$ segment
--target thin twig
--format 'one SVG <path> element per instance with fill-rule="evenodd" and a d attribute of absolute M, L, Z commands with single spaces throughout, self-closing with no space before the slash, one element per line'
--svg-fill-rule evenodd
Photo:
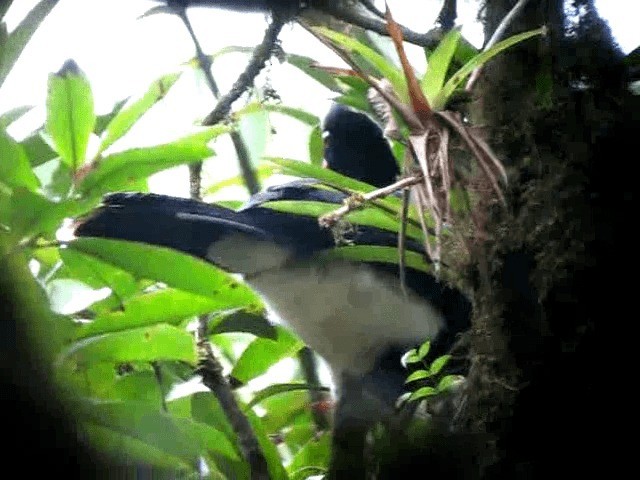
<path fill-rule="evenodd" d="M 316 358 L 312 350 L 308 347 L 303 347 L 298 353 L 298 359 L 300 363 L 304 377 L 309 385 L 320 388 L 321 384 L 318 372 L 318 367 Z M 319 431 L 325 431 L 329 429 L 330 423 L 326 412 L 322 409 L 317 407 L 326 399 L 326 394 L 318 388 L 309 388 L 309 395 L 312 405 L 311 413 L 316 427 Z"/>
<path fill-rule="evenodd" d="M 376 7 L 372 1 L 370 0 L 361 0 L 362 5 L 373 14 L 378 17 L 382 19 L 384 19 L 384 13 Z"/>
<path fill-rule="evenodd" d="M 483 51 L 486 51 L 498 42 L 504 34 L 504 33 L 516 17 L 525 6 L 529 0 L 519 0 L 503 19 L 483 49 Z M 465 91 L 469 92 L 472 90 L 475 83 L 478 79 L 482 71 L 483 66 L 481 65 L 474 70 L 470 76 L 465 87 Z"/>
<path fill-rule="evenodd" d="M 214 110 L 207 115 L 203 121 L 203 125 L 208 126 L 215 125 L 224 119 L 229 112 L 232 104 L 244 93 L 246 92 L 272 55 L 279 34 L 285 23 L 285 18 L 275 14 L 266 31 L 262 41 L 254 50 L 251 58 L 245 69 L 240 75 L 227 94 L 221 97 Z"/>
<path fill-rule="evenodd" d="M 188 18 L 185 7 L 175 10 L 188 31 L 194 45 L 196 51 L 196 55 L 200 68 L 204 75 L 209 88 L 216 99 L 220 99 L 220 92 L 212 73 L 212 65 L 211 58 L 204 52 Z M 241 173 L 246 186 L 251 195 L 257 193 L 260 189 L 259 181 L 252 167 L 247 147 L 242 137 L 238 131 L 232 130 L 230 134 L 236 152 Z M 201 162 L 197 162 L 189 165 L 191 193 L 198 192 L 198 197 L 201 190 Z"/>
<path fill-rule="evenodd" d="M 388 186 L 357 196 L 351 197 L 353 201 L 346 201 L 344 205 L 337 209 L 320 217 L 319 224 L 324 227 L 331 227 L 338 221 L 347 214 L 362 207 L 370 201 L 388 196 L 404 188 L 414 185 L 423 181 L 422 175 L 408 177 L 400 180 Z"/>
<path fill-rule="evenodd" d="M 222 367 L 216 358 L 207 337 L 208 322 L 204 316 L 199 319 L 196 336 L 199 358 L 198 372 L 201 376 L 203 384 L 216 396 L 227 418 L 238 438 L 239 445 L 245 459 L 251 468 L 251 480 L 265 480 L 269 479 L 267 463 L 259 443 L 247 418 L 240 408 L 229 384 L 222 373 Z"/>
<path fill-rule="evenodd" d="M 441 25 L 445 32 L 449 31 L 454 27 L 457 16 L 457 4 L 456 0 L 444 0 L 443 5 L 439 13 L 436 21 Z"/>
<path fill-rule="evenodd" d="M 361 13 L 351 6 L 349 2 L 326 2 L 321 11 L 347 23 L 372 31 L 384 36 L 389 36 L 385 22 L 378 18 Z M 437 27 L 424 34 L 418 33 L 403 26 L 401 26 L 402 33 L 405 41 L 417 45 L 430 49 L 435 48 L 441 39 L 443 34 L 442 28 Z"/>

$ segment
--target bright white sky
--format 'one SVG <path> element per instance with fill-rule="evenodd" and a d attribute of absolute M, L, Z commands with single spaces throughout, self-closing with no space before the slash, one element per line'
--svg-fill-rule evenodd
<path fill-rule="evenodd" d="M 35 35 L 0 91 L 0 112 L 22 105 L 35 105 L 34 109 L 10 131 L 20 136 L 42 124 L 48 73 L 57 71 L 66 59 L 73 58 L 87 75 L 92 85 L 97 110 L 101 113 L 108 111 L 115 102 L 127 96 L 143 92 L 152 80 L 176 69 L 193 55 L 193 46 L 181 22 L 173 16 L 158 15 L 142 19 L 136 18 L 157 3 L 149 0 L 61 0 Z M 214 104 L 202 79 L 192 75 L 185 75 L 152 118 L 143 123 L 130 137 L 153 144 L 169 141 L 191 130 L 195 120 L 205 115 Z M 189 10 L 189 15 L 205 51 L 210 54 L 228 45 L 252 46 L 260 42 L 267 20 L 263 14 L 242 14 L 212 9 L 194 8 Z M 286 105 L 302 107 L 322 117 L 329 105 L 329 92 L 290 66 L 274 64 L 269 73 L 271 81 Z M 640 17 L 640 0 L 597 0 L 597 5 L 602 15 L 609 21 L 615 36 L 624 51 L 629 52 L 640 43 L 637 21 Z M 281 37 L 285 51 L 312 56 L 325 65 L 340 65 L 335 56 L 299 27 L 286 26 Z M 397 20 L 419 31 L 429 27 L 437 13 L 439 2 L 418 2 L 406 0 L 388 0 Z M 278 141 L 277 134 L 267 153 L 302 159 L 308 158 L 305 130 L 291 136 L 291 129 L 301 129 L 297 122 L 279 118 L 276 130 L 288 131 L 287 141 Z M 214 63 L 214 73 L 222 92 L 226 91 L 246 64 L 245 55 L 231 54 Z M 482 43 L 481 27 L 474 22 L 476 1 L 463 0 L 459 2 L 460 13 L 459 22 L 466 26 L 462 33 L 475 43 Z M 15 0 L 6 18 L 10 32 L 38 0 L 36 0 Z M 169 193 L 182 194 L 187 183 L 172 177 L 170 183 L 161 188 Z M 222 162 L 225 166 L 216 176 L 229 176 L 228 165 L 232 162 Z M 130 146 L 124 138 L 119 148 Z M 221 156 L 224 151 L 224 145 L 216 149 Z M 183 183 L 180 191 L 172 188 Z"/>

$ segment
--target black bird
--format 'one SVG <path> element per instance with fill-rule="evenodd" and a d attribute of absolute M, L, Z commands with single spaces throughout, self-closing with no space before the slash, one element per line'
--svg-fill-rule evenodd
<path fill-rule="evenodd" d="M 341 450 L 343 465 L 333 465 L 334 472 L 346 472 L 352 463 L 361 463 L 366 431 L 376 420 L 393 415 L 395 401 L 402 392 L 406 372 L 399 362 L 403 352 L 432 338 L 434 355 L 444 353 L 452 344 L 457 334 L 469 327 L 470 304 L 465 296 L 422 271 L 406 269 L 407 295 L 400 290 L 397 265 L 316 259 L 316 254 L 336 246 L 332 232 L 319 226 L 316 218 L 280 212 L 264 207 L 272 200 L 310 200 L 339 204 L 347 197 L 343 193 L 317 188 L 309 182 L 298 181 L 269 189 L 254 196 L 246 206 L 237 211 L 216 205 L 161 195 L 134 193 L 117 193 L 108 195 L 99 209 L 76 228 L 76 235 L 123 239 L 168 247 L 205 259 L 231 272 L 243 274 L 246 282 L 256 290 L 270 307 L 311 347 L 328 361 L 340 389 L 334 424 L 334 451 Z M 339 105 L 332 108 L 324 123 L 329 136 L 325 155 L 328 167 L 378 186 L 392 183 L 399 170 L 379 127 L 365 115 Z M 344 235 L 349 244 L 397 246 L 396 234 L 372 227 L 359 226 Z M 408 248 L 423 254 L 421 245 L 408 241 Z"/>
<path fill-rule="evenodd" d="M 394 157 L 382 132 L 365 114 L 355 111 L 343 105 L 335 103 L 324 120 L 325 144 L 325 162 L 327 167 L 339 173 L 378 187 L 382 187 L 393 183 L 399 173 L 399 169 Z"/>

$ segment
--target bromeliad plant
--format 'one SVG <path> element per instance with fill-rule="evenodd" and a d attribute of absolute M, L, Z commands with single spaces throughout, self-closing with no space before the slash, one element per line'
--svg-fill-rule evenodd
<path fill-rule="evenodd" d="M 453 221 L 452 206 L 452 193 L 454 186 L 464 187 L 465 183 L 456 172 L 450 150 L 451 133 L 457 135 L 480 169 L 496 199 L 505 202 L 500 183 L 507 180 L 505 168 L 480 135 L 466 123 L 458 112 L 447 110 L 447 105 L 468 77 L 496 55 L 519 42 L 544 33 L 544 27 L 512 36 L 469 58 L 463 66 L 448 77 L 454 58 L 461 41 L 460 29 L 450 30 L 428 57 L 428 68 L 422 77 L 418 78 L 405 53 L 401 30 L 388 9 L 386 13 L 387 29 L 392 39 L 401 63 L 400 69 L 377 51 L 361 42 L 344 34 L 321 27 L 310 29 L 314 34 L 350 65 L 352 74 L 364 80 L 383 102 L 382 112 L 387 125 L 386 132 L 396 132 L 397 119 L 405 133 L 405 174 L 414 176 L 414 182 L 401 181 L 397 189 L 410 187 L 421 219 L 425 247 L 432 260 L 437 264 L 441 257 L 441 235 L 445 224 Z M 324 218 L 325 223 L 332 224 L 339 218 L 341 213 Z M 432 218 L 434 235 L 429 235 L 428 216 Z"/>

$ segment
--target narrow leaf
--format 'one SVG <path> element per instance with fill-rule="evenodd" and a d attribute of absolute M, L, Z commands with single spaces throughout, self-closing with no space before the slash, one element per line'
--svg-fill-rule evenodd
<path fill-rule="evenodd" d="M 286 61 L 333 92 L 339 93 L 341 90 L 335 78 L 330 74 L 322 69 L 317 68 L 317 61 L 309 57 L 292 54 L 287 54 Z"/>
<path fill-rule="evenodd" d="M 180 77 L 180 73 L 171 73 L 161 77 L 153 82 L 142 97 L 130 103 L 119 111 L 106 127 L 99 148 L 99 152 L 103 151 L 127 133 L 134 124 L 154 105 L 161 100 Z"/>
<path fill-rule="evenodd" d="M 474 70 L 483 65 L 499 53 L 514 45 L 537 35 L 544 35 L 546 31 L 545 27 L 521 33 L 510 37 L 496 44 L 488 50 L 484 51 L 477 55 L 456 72 L 446 83 L 436 98 L 434 105 L 434 109 L 441 109 L 446 103 L 448 99 L 454 91 L 465 79 Z"/>
<path fill-rule="evenodd" d="M 347 245 L 349 246 L 337 247 L 330 250 L 323 251 L 319 256 L 326 259 L 342 259 L 361 262 L 369 262 L 399 264 L 399 252 L 397 247 L 391 247 L 367 245 Z M 429 273 L 432 271 L 431 266 L 426 260 L 425 256 L 413 251 L 405 250 L 405 266 L 411 268 Z"/>
<path fill-rule="evenodd" d="M 40 130 L 26 137 L 26 138 L 19 142 L 24 149 L 31 165 L 31 166 L 35 167 L 59 156 L 45 140 L 42 136 L 44 132 Z"/>
<path fill-rule="evenodd" d="M 318 117 L 301 109 L 280 105 L 266 103 L 252 102 L 234 113 L 235 118 L 245 115 L 264 111 L 278 113 L 297 120 L 312 127 L 319 125 L 320 121 Z"/>
<path fill-rule="evenodd" d="M 393 18 L 390 10 L 387 4 L 385 15 L 387 23 L 387 30 L 393 41 L 401 63 L 405 78 L 409 96 L 413 110 L 423 122 L 431 115 L 431 108 L 421 89 L 417 78 L 404 49 L 402 32 L 400 27 Z"/>
<path fill-rule="evenodd" d="M 324 141 L 322 137 L 322 132 L 320 126 L 316 125 L 312 130 L 309 137 L 309 155 L 310 163 L 315 166 L 321 166 L 324 158 Z"/>
<path fill-rule="evenodd" d="M 296 382 L 298 383 L 273 384 L 255 393 L 253 399 L 244 408 L 248 409 L 270 397 L 284 393 L 294 391 L 303 390 L 307 391 L 312 390 L 317 391 L 330 392 L 330 388 L 326 387 L 310 385 L 311 384 Z"/>
<path fill-rule="evenodd" d="M 3 83 L 29 41 L 42 22 L 53 8 L 57 4 L 58 0 L 42 0 L 34 6 L 34 7 L 10 34 L 7 38 L 5 43 L 2 47 L 2 54 L 0 68 L 0 87 Z"/>
<path fill-rule="evenodd" d="M 1 114 L 0 115 L 0 128 L 9 126 L 12 123 L 19 119 L 33 108 L 32 106 L 19 106 L 11 109 Z"/>
<path fill-rule="evenodd" d="M 213 155 L 213 151 L 207 146 L 208 142 L 220 135 L 229 132 L 231 128 L 223 125 L 217 125 L 206 130 L 183 138 L 171 143 L 147 148 L 136 148 L 112 154 L 104 158 L 91 169 L 78 186 L 79 191 L 92 195 L 97 195 L 107 192 L 130 188 L 131 184 L 147 177 L 152 174 L 175 166 L 203 160 Z"/>
<path fill-rule="evenodd" d="M 404 75 L 391 61 L 380 54 L 370 47 L 344 34 L 322 27 L 317 27 L 313 29 L 319 34 L 327 38 L 339 46 L 359 55 L 373 67 L 378 71 L 380 76 L 389 80 L 398 96 L 402 99 L 408 100 L 408 90 Z"/>
<path fill-rule="evenodd" d="M 354 210 L 343 217 L 345 221 L 358 225 L 369 226 L 395 233 L 399 231 L 400 225 L 399 221 L 389 216 L 386 212 L 374 207 L 369 207 L 360 209 Z M 282 201 L 273 201 L 262 204 L 263 207 L 269 208 L 278 211 L 319 218 L 324 215 L 332 212 L 339 206 L 335 204 L 311 201 L 280 200 Z M 422 230 L 411 225 L 407 225 L 407 236 L 415 240 L 422 241 L 423 235 Z"/>
<path fill-rule="evenodd" d="M 193 336 L 184 329 L 165 324 L 152 325 L 154 326 L 126 330 L 82 339 L 72 344 L 63 354 L 63 358 L 72 357 L 83 363 L 108 362 L 145 362 L 161 360 L 173 360 L 196 364 L 196 351 Z"/>
<path fill-rule="evenodd" d="M 447 33 L 430 56 L 429 55 L 427 70 L 421 81 L 421 87 L 428 100 L 433 103 L 435 97 L 443 87 L 446 75 L 459 42 L 461 35 L 460 28 L 455 28 Z"/>
<path fill-rule="evenodd" d="M 1 154 L 0 167 L 0 183 L 12 188 L 15 187 L 24 187 L 30 190 L 36 190 L 40 183 L 32 170 L 23 147 L 7 134 L 2 125 L 0 125 L 0 150 Z"/>
<path fill-rule="evenodd" d="M 133 297 L 122 304 L 122 310 L 101 314 L 90 323 L 83 325 L 78 331 L 77 337 L 82 338 L 120 331 L 162 323 L 178 325 L 183 319 L 212 312 L 222 307 L 226 307 L 226 300 L 221 297 L 205 297 L 174 289 L 163 289 Z"/>
<path fill-rule="evenodd" d="M 91 238 L 80 238 L 68 244 L 68 248 L 91 255 L 103 261 L 128 271 L 137 277 L 158 280 L 170 286 L 195 294 L 215 298 L 223 298 L 226 304 L 224 308 L 260 308 L 261 304 L 260 300 L 249 288 L 235 280 L 227 273 L 204 261 L 170 249 L 139 243 L 118 240 Z"/>

